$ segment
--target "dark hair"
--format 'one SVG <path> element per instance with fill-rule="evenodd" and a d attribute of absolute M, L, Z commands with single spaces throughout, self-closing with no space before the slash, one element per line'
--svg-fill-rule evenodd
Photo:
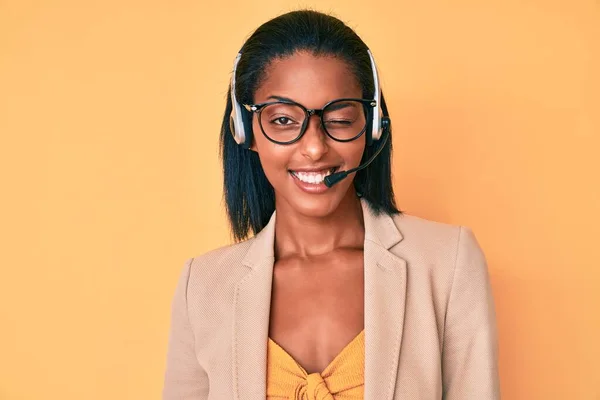
<path fill-rule="evenodd" d="M 372 98 L 374 94 L 374 80 L 367 46 L 353 30 L 335 17 L 311 10 L 298 10 L 281 15 L 263 24 L 250 36 L 241 49 L 242 56 L 238 64 L 236 74 L 236 96 L 239 103 L 254 104 L 254 95 L 264 76 L 264 71 L 274 59 L 290 56 L 299 51 L 309 51 L 318 56 L 333 56 L 346 62 L 356 76 L 365 98 Z M 241 240 L 246 239 L 251 231 L 256 234 L 265 227 L 275 209 L 275 197 L 273 188 L 265 176 L 257 153 L 246 149 L 236 143 L 232 135 L 229 121 L 232 108 L 231 96 L 229 90 L 221 130 L 220 151 L 223 164 L 225 204 L 234 239 Z M 382 151 L 370 165 L 356 174 L 354 184 L 357 192 L 368 201 L 375 214 L 383 212 L 390 214 L 400 213 L 396 206 L 392 187 L 391 170 L 392 138 L 390 129 L 389 137 Z M 376 151 L 378 145 L 376 141 L 372 146 L 366 146 L 363 156 L 364 161 Z M 384 97 L 381 93 L 381 103 L 384 116 L 389 116 Z M 243 108 L 246 117 L 251 121 L 252 115 Z"/>

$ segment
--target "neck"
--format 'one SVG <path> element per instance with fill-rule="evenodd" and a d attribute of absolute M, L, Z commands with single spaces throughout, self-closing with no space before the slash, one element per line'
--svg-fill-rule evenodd
<path fill-rule="evenodd" d="M 322 255 L 340 248 L 363 248 L 364 238 L 364 223 L 361 203 L 352 186 L 335 210 L 326 216 L 318 217 L 302 215 L 291 207 L 289 203 L 276 200 L 277 217 L 275 223 L 275 250 L 276 260 L 291 257 L 305 257 Z"/>

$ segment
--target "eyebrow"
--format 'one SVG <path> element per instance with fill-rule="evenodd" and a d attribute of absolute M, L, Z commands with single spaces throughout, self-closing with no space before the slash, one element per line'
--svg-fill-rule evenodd
<path fill-rule="evenodd" d="M 347 102 L 341 102 L 334 104 L 335 105 L 329 107 L 330 112 L 331 111 L 335 111 L 341 109 L 352 106 Z"/>
<path fill-rule="evenodd" d="M 267 100 L 270 99 L 274 99 L 280 101 L 287 101 L 296 103 L 297 102 L 289 98 L 281 96 L 272 95 L 267 98 Z"/>

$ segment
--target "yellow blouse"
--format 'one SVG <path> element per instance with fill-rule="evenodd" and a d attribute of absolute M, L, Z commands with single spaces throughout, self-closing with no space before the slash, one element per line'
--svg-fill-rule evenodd
<path fill-rule="evenodd" d="M 268 339 L 267 354 L 267 377 L 266 394 L 267 400 L 362 400 L 364 396 L 364 328 L 331 362 L 321 373 L 316 372 L 310 374 L 288 353 L 274 341 L 270 338 Z"/>

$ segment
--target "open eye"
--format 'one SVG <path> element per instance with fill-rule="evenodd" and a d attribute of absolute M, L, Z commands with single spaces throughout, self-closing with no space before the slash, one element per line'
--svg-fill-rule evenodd
<path fill-rule="evenodd" d="M 269 122 L 277 125 L 290 125 L 295 122 L 291 119 L 287 117 L 277 117 Z"/>

